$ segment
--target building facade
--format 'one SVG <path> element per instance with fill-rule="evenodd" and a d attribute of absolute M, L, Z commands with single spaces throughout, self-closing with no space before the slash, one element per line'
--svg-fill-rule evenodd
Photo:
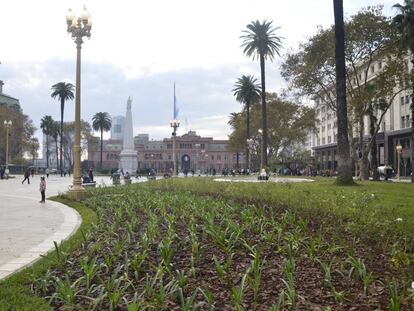
<path fill-rule="evenodd" d="M 377 148 L 377 160 L 378 166 L 389 165 L 397 170 L 398 162 L 398 155 L 396 147 L 399 143 L 402 147 L 402 151 L 400 155 L 400 170 L 401 176 L 409 176 L 411 172 L 410 145 L 414 142 L 411 142 L 411 117 L 410 102 L 411 96 L 408 91 L 401 91 L 394 99 L 391 105 L 384 115 L 379 131 L 376 136 Z M 317 118 L 316 131 L 308 135 L 306 146 L 311 151 L 315 161 L 316 170 L 331 170 L 336 171 L 337 165 L 337 115 L 329 106 L 322 96 L 314 99 L 314 106 Z M 376 73 L 383 67 L 383 61 L 380 60 L 373 63 L 369 69 L 363 72 L 368 75 L 368 81 L 375 78 Z M 364 117 L 364 140 L 367 141 L 370 137 L 369 129 L 370 127 L 370 121 L 368 117 Z M 357 140 L 357 128 L 353 128 L 354 142 Z M 406 66 L 411 66 L 408 61 Z"/>
<path fill-rule="evenodd" d="M 176 156 L 178 172 L 192 171 L 211 172 L 215 171 L 220 174 L 223 170 L 237 169 L 237 159 L 238 157 L 239 168 L 246 168 L 246 162 L 245 155 L 240 153 L 238 154 L 228 150 L 228 140 L 215 140 L 211 137 L 202 137 L 197 135 L 195 131 L 190 131 L 182 136 L 176 136 Z M 162 140 L 149 140 L 149 134 L 140 134 L 134 137 L 135 150 L 138 152 L 138 170 L 143 171 L 154 169 L 158 172 L 170 171 L 173 167 L 173 147 L 172 138 L 166 138 Z M 108 170 L 119 168 L 119 155 L 122 149 L 122 140 L 109 139 L 104 141 L 103 146 L 103 159 L 102 168 Z M 100 139 L 94 136 L 88 143 L 88 159 L 90 167 L 99 167 L 100 163 Z"/>

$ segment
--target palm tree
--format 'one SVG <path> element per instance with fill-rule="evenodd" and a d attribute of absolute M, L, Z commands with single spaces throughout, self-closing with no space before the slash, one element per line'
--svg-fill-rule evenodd
<path fill-rule="evenodd" d="M 59 83 L 52 85 L 52 91 L 51 95 L 52 99 L 57 97 L 60 102 L 61 106 L 61 110 L 60 133 L 60 166 L 61 176 L 63 176 L 63 169 L 62 171 L 63 162 L 62 158 L 63 152 L 62 153 L 63 148 L 62 147 L 63 141 L 62 136 L 63 138 L 63 126 L 64 106 L 66 101 L 68 100 L 72 100 L 74 97 L 73 91 L 74 89 L 74 85 L 70 83 L 60 82 Z"/>
<path fill-rule="evenodd" d="M 260 85 L 257 84 L 257 79 L 250 75 L 246 76 L 244 75 L 240 78 L 238 78 L 234 86 L 233 92 L 235 97 L 236 95 L 236 100 L 243 104 L 246 111 L 246 119 L 247 117 L 246 124 L 246 167 L 248 167 L 249 155 L 249 147 L 247 142 L 250 137 L 250 109 L 251 105 L 255 103 L 259 100 L 260 96 Z"/>
<path fill-rule="evenodd" d="M 268 137 L 266 105 L 265 74 L 265 60 L 268 59 L 271 61 L 274 59 L 276 54 L 280 56 L 280 50 L 282 47 L 281 43 L 282 39 L 281 37 L 275 35 L 275 31 L 280 27 L 272 27 L 272 21 L 268 21 L 264 20 L 261 24 L 258 20 L 252 22 L 246 26 L 248 30 L 242 31 L 246 34 L 241 36 L 243 40 L 241 47 L 245 49 L 243 51 L 247 56 L 260 60 L 261 76 L 261 91 L 262 113 L 263 140 L 262 144 L 261 163 L 262 168 L 268 165 L 267 156 L 267 143 Z"/>
<path fill-rule="evenodd" d="M 46 115 L 41 119 L 41 123 L 40 128 L 42 129 L 42 133 L 46 136 L 46 166 L 48 169 L 49 165 L 49 137 L 51 134 L 51 132 L 54 121 L 52 117 L 48 115 Z"/>
<path fill-rule="evenodd" d="M 111 128 L 112 122 L 111 124 L 111 119 L 110 115 L 106 112 L 99 112 L 94 115 L 92 119 L 93 123 L 92 124 L 92 128 L 96 131 L 100 131 L 101 133 L 101 140 L 100 161 L 100 167 L 102 170 L 102 165 L 103 145 L 103 131 L 109 131 Z"/>
<path fill-rule="evenodd" d="M 348 122 L 347 113 L 346 90 L 345 50 L 345 42 L 343 12 L 343 0 L 334 0 L 335 34 L 335 51 L 336 73 L 336 92 L 337 96 L 336 100 L 337 106 L 337 116 L 338 130 L 337 134 L 338 140 L 338 171 L 339 175 L 336 181 L 339 184 L 353 184 L 351 159 L 350 154 L 350 147 L 348 137 Z"/>
<path fill-rule="evenodd" d="M 413 165 L 414 157 L 414 0 L 405 0 L 403 5 L 399 4 L 395 4 L 393 7 L 398 9 L 399 13 L 394 17 L 392 22 L 396 29 L 399 36 L 400 42 L 400 48 L 404 54 L 408 49 L 411 53 L 411 62 L 413 66 L 411 69 L 411 86 L 413 89 L 411 95 L 411 161 L 411 183 L 414 183 L 414 163 Z"/>
<path fill-rule="evenodd" d="M 56 167 L 58 171 L 59 169 L 59 160 L 58 162 L 59 155 L 58 150 L 59 152 L 58 145 L 58 139 L 60 131 L 58 121 L 54 121 L 51 126 L 50 130 L 50 134 L 54 140 L 55 142 L 56 161 Z M 62 167 L 61 168 L 62 170 Z"/>

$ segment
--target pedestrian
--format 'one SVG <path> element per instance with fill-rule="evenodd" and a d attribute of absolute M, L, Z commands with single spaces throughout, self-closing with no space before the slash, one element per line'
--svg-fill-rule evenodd
<path fill-rule="evenodd" d="M 27 179 L 29 185 L 30 183 L 30 170 L 29 168 L 27 169 L 26 170 L 24 174 L 24 180 L 22 181 L 22 185 Z"/>
<path fill-rule="evenodd" d="M 92 179 L 94 178 L 92 168 L 90 168 L 89 171 L 89 176 L 90 182 L 91 182 L 95 181 Z"/>
<path fill-rule="evenodd" d="M 32 167 L 30 173 L 31 171 L 31 177 L 33 178 L 35 173 L 35 169 L 33 168 Z"/>
<path fill-rule="evenodd" d="M 46 171 L 46 176 L 48 179 L 50 172 L 49 167 L 48 169 L 47 167 L 45 173 Z"/>
<path fill-rule="evenodd" d="M 3 179 L 4 177 L 5 171 L 2 165 L 0 168 L 0 179 Z"/>
<path fill-rule="evenodd" d="M 40 180 L 40 187 L 39 187 L 41 194 L 41 199 L 40 203 L 45 203 L 45 197 L 46 183 L 45 178 L 43 175 Z"/>

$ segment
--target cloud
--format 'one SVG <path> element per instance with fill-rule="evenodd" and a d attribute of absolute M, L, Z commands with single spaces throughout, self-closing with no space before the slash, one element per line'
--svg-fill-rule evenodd
<path fill-rule="evenodd" d="M 243 63 L 237 64 L 191 68 L 165 72 L 141 74 L 131 78 L 119 67 L 110 64 L 82 62 L 81 114 L 83 119 L 90 121 L 95 112 L 107 112 L 112 116 L 125 114 L 126 108 L 126 101 L 129 95 L 133 98 L 132 108 L 135 132 L 144 132 L 149 133 L 151 138 L 160 139 L 170 136 L 169 122 L 172 117 L 173 103 L 173 83 L 176 82 L 176 92 L 177 102 L 180 110 L 179 117 L 181 121 L 180 133 L 183 134 L 185 129 L 194 130 L 199 134 L 225 139 L 230 131 L 227 122 L 230 113 L 241 109 L 240 104 L 235 101 L 232 92 L 234 83 L 241 74 L 255 74 L 259 81 L 259 63 L 247 60 Z M 54 59 L 37 63 L 29 62 L 2 66 L 7 79 L 4 88 L 5 92 L 20 99 L 21 105 L 25 113 L 33 119 L 35 124 L 39 127 L 40 119 L 45 115 L 51 115 L 56 121 L 60 119 L 60 103 L 50 97 L 51 85 L 61 81 L 70 82 L 74 84 L 75 66 L 74 62 L 63 59 Z M 267 83 L 269 91 L 275 91 L 283 84 L 277 71 L 278 64 L 267 63 Z M 70 101 L 65 104 L 64 120 L 71 122 L 74 118 L 74 101 Z M 185 127 L 185 119 L 189 123 Z"/>

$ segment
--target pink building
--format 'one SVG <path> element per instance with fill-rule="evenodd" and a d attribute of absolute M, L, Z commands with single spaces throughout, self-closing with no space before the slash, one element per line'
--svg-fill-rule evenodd
<path fill-rule="evenodd" d="M 240 168 L 246 168 L 246 161 L 244 153 L 239 153 L 228 150 L 228 140 L 215 140 L 211 137 L 203 137 L 196 135 L 196 131 L 191 131 L 181 136 L 177 136 L 176 143 L 177 166 L 179 172 L 200 170 L 202 172 L 213 171 L 213 169 L 218 173 L 225 169 L 237 169 L 237 158 Z M 138 169 L 142 171 L 153 169 L 159 172 L 169 171 L 173 168 L 172 138 L 166 138 L 162 140 L 156 141 L 149 140 L 148 135 L 142 134 L 135 137 L 135 148 L 138 152 Z M 122 149 L 122 140 L 114 140 L 110 139 L 103 142 L 103 169 L 111 169 L 118 168 L 119 159 L 119 155 Z M 88 143 L 88 156 L 89 166 L 94 167 L 99 167 L 100 155 L 100 139 L 94 136 Z"/>

